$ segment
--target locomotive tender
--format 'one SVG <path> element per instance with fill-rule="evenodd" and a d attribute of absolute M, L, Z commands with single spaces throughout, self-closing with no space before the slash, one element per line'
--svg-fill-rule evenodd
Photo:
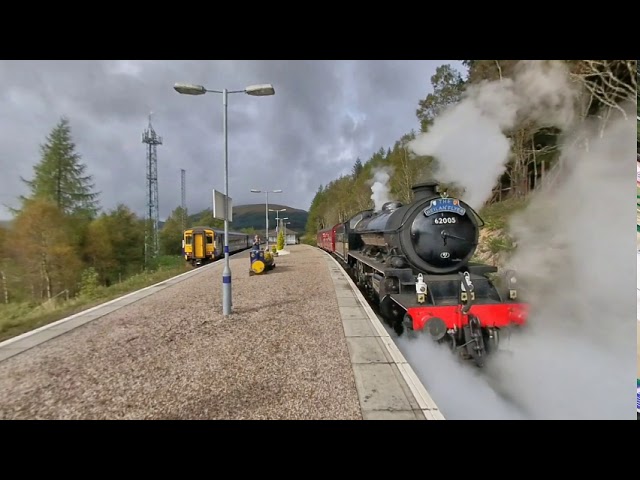
<path fill-rule="evenodd" d="M 487 355 L 498 348 L 500 329 L 526 323 L 527 305 L 518 301 L 515 272 L 511 270 L 504 272 L 501 279 L 492 279 L 487 275 L 497 273 L 497 267 L 469 262 L 477 249 L 480 228 L 485 224 L 477 213 L 466 203 L 440 192 L 436 181 L 413 186 L 414 200 L 406 205 L 396 202 L 386 202 L 380 211 L 369 210 L 358 213 L 346 222 L 318 231 L 317 245 L 337 257 L 358 284 L 378 306 L 383 317 L 398 333 L 426 330 L 435 341 L 448 343 L 452 350 L 482 366 Z"/>

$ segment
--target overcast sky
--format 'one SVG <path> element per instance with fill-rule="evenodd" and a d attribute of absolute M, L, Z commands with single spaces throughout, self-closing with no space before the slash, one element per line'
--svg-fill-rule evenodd
<path fill-rule="evenodd" d="M 180 168 L 186 169 L 187 205 L 192 213 L 211 206 L 213 188 L 224 192 L 222 116 L 222 95 L 184 96 L 173 91 L 174 82 L 200 83 L 212 89 L 241 89 L 250 84 L 273 83 L 277 95 L 270 97 L 254 97 L 241 94 L 229 95 L 229 194 L 235 205 L 264 202 L 264 196 L 250 193 L 250 188 L 285 191 L 272 201 L 307 210 L 318 187 L 349 171 L 358 156 L 364 161 L 380 147 L 389 147 L 403 134 L 419 127 L 415 112 L 419 100 L 431 91 L 430 78 L 439 64 L 451 63 L 462 72 L 466 71 L 459 61 L 389 61 L 373 60 L 351 61 L 280 60 L 240 61 L 0 61 L 0 219 L 12 218 L 4 204 L 17 205 L 16 197 L 27 192 L 19 177 L 31 179 L 41 143 L 63 114 L 69 118 L 76 147 L 94 178 L 102 207 L 109 210 L 121 201 L 143 216 L 145 207 L 146 150 L 140 136 L 148 123 L 149 112 L 153 111 L 152 124 L 165 143 L 158 147 L 158 164 L 160 219 L 164 219 L 180 202 Z"/>

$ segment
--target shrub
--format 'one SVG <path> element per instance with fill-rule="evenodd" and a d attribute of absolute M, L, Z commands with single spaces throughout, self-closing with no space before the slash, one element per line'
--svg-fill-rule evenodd
<path fill-rule="evenodd" d="M 89 267 L 83 271 L 81 278 L 80 285 L 80 296 L 88 298 L 94 298 L 97 296 L 99 285 L 99 279 L 97 271 L 93 267 Z"/>

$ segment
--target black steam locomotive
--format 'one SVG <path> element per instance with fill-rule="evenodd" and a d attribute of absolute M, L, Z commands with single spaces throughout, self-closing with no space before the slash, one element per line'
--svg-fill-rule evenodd
<path fill-rule="evenodd" d="M 500 329 L 513 325 L 523 325 L 526 321 L 528 306 L 517 300 L 516 280 L 514 271 L 506 271 L 500 282 L 490 278 L 488 274 L 497 274 L 497 267 L 470 262 L 478 246 L 479 230 L 484 224 L 481 218 L 468 204 L 439 191 L 437 182 L 430 182 L 413 186 L 414 201 L 405 206 L 398 202 L 388 202 L 377 212 L 369 210 L 359 213 L 346 222 L 318 232 L 318 246 L 337 256 L 343 263 L 357 283 L 378 305 L 383 317 L 399 335 L 406 331 L 413 332 L 425 329 L 437 342 L 447 342 L 454 351 L 482 366 L 487 354 L 498 347 Z"/>

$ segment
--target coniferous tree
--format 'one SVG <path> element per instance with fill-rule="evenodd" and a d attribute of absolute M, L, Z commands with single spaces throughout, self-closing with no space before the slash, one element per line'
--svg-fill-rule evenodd
<path fill-rule="evenodd" d="M 63 116 L 47 137 L 46 141 L 41 147 L 41 161 L 34 166 L 34 176 L 32 180 L 21 179 L 30 188 L 30 196 L 20 198 L 24 204 L 30 200 L 39 199 L 51 201 L 57 205 L 61 212 L 68 215 L 80 215 L 94 218 L 98 210 L 97 198 L 99 193 L 93 191 L 92 175 L 86 175 L 86 165 L 81 162 L 81 157 L 76 151 L 76 146 L 72 139 L 69 120 Z"/>

